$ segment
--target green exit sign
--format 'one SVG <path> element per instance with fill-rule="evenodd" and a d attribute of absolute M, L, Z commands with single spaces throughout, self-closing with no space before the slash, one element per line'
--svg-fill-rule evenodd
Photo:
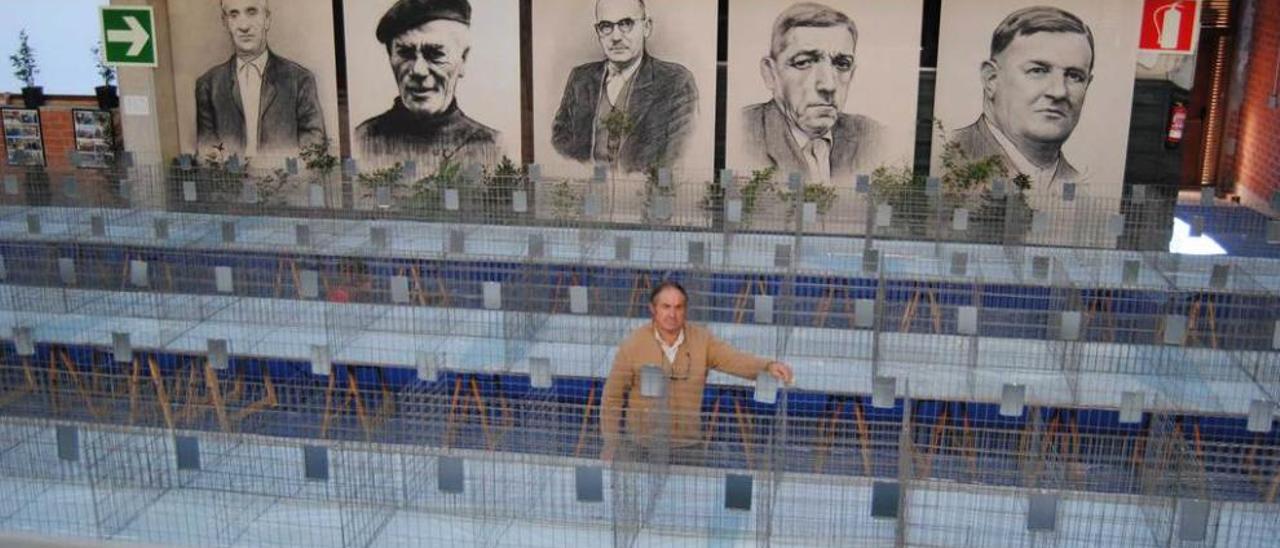
<path fill-rule="evenodd" d="M 148 6 L 103 6 L 100 10 L 105 57 L 106 63 L 118 66 L 134 66 L 153 67 L 157 66 L 154 17 L 152 8 Z"/>

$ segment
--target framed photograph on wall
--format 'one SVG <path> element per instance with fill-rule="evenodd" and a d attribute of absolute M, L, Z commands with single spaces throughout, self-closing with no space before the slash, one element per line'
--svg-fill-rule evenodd
<path fill-rule="evenodd" d="M 2 122 L 5 139 L 7 162 L 9 166 L 45 166 L 44 146 L 39 111 L 35 109 L 6 108 L 0 110 L 0 118 Z"/>
<path fill-rule="evenodd" d="M 75 150 L 79 158 L 79 166 L 83 168 L 106 168 L 114 157 L 113 142 L 113 126 L 112 117 L 110 111 L 87 109 L 73 109 L 73 125 Z"/>

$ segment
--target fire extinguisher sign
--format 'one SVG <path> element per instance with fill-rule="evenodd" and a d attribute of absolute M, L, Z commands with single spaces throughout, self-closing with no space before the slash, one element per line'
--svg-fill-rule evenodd
<path fill-rule="evenodd" d="M 1198 39 L 1201 7 L 1199 0 L 1144 0 L 1144 5 L 1139 46 L 1139 50 L 1145 52 L 1193 55 Z"/>

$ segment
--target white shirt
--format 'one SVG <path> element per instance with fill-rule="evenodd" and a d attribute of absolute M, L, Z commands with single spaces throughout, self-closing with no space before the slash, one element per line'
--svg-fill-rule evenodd
<path fill-rule="evenodd" d="M 263 74 L 269 53 L 265 49 L 263 53 L 252 59 L 247 60 L 237 57 L 236 66 L 237 83 L 242 100 L 245 123 L 245 145 L 244 156 L 249 157 L 256 156 L 259 137 L 259 113 Z"/>
<path fill-rule="evenodd" d="M 605 63 L 606 70 L 604 75 L 606 84 L 605 87 L 606 94 L 611 105 L 617 106 L 622 91 L 626 84 L 634 75 L 638 69 L 641 59 L 637 58 L 631 65 L 621 70 L 617 69 L 613 63 L 609 62 Z"/>
<path fill-rule="evenodd" d="M 1060 153 L 1048 167 L 1040 168 L 1024 156 L 1018 148 L 987 118 L 986 123 L 990 131 L 1013 164 L 1013 168 L 1018 172 L 1031 177 L 1032 188 L 1042 191 L 1050 189 L 1061 158 Z"/>
<path fill-rule="evenodd" d="M 655 339 L 659 342 L 667 362 L 673 364 L 679 348 L 685 342 L 685 334 L 683 329 L 682 329 L 673 345 L 669 346 L 665 343 L 657 329 L 655 327 L 654 332 Z"/>
<path fill-rule="evenodd" d="M 807 164 L 809 180 L 805 183 L 830 183 L 830 160 L 831 140 L 830 131 L 821 136 L 812 138 L 793 123 L 789 123 L 791 134 L 801 151 L 801 155 Z"/>

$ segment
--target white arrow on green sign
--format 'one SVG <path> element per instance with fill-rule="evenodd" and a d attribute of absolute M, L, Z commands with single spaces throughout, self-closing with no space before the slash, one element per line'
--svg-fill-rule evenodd
<path fill-rule="evenodd" d="M 155 31 L 153 11 L 150 6 L 102 6 L 101 17 L 105 59 L 108 64 L 119 66 L 133 66 L 154 67 L 158 65 L 155 44 Z"/>

